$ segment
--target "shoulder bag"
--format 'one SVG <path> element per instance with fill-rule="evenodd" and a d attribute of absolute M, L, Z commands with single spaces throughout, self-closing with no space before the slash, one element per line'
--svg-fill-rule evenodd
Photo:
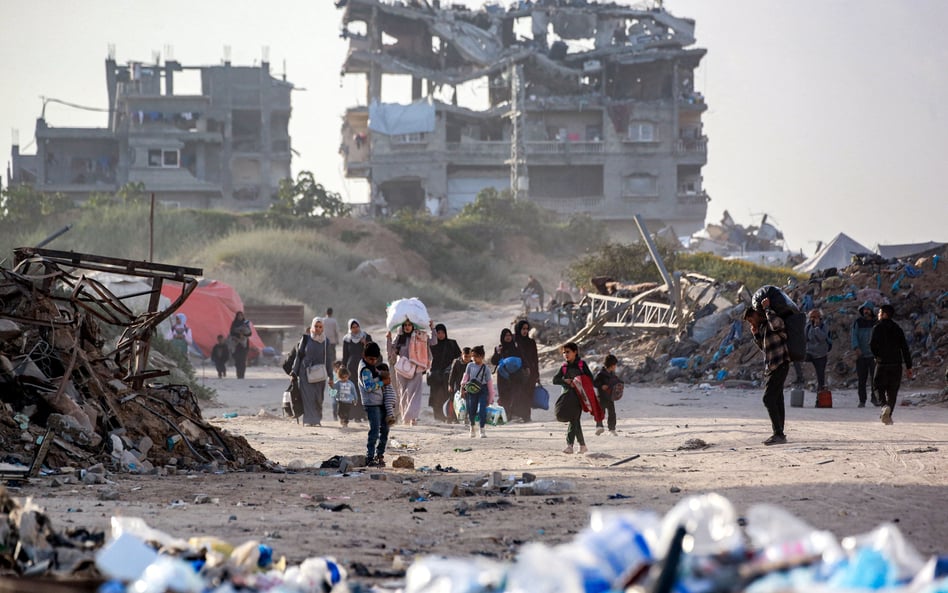
<path fill-rule="evenodd" d="M 324 350 L 324 362 L 312 365 L 307 368 L 307 379 L 308 383 L 317 383 L 326 381 L 328 378 L 328 373 L 326 367 L 328 360 L 329 345 L 328 339 L 323 342 Z"/>

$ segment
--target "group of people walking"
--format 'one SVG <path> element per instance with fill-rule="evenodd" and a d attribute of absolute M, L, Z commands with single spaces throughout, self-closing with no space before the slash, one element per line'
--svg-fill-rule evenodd
<path fill-rule="evenodd" d="M 250 349 L 250 338 L 253 333 L 252 325 L 245 317 L 243 311 L 237 311 L 226 335 L 218 334 L 214 345 L 211 350 L 210 357 L 215 366 L 218 378 L 226 378 L 228 362 L 233 362 L 238 380 L 244 378 Z M 194 343 L 192 331 L 187 322 L 187 316 L 183 313 L 177 313 L 171 319 L 170 328 L 165 332 L 164 336 L 175 350 L 186 356 Z"/>
<path fill-rule="evenodd" d="M 505 409 L 509 423 L 531 423 L 535 387 L 541 383 L 537 344 L 530 336 L 530 322 L 519 320 L 512 330 L 504 328 L 489 358 L 483 345 L 461 348 L 456 340 L 449 338 L 445 324 L 431 322 L 424 328 L 407 319 L 393 331 L 386 332 L 384 349 L 365 332 L 357 319 L 349 319 L 348 331 L 340 340 L 342 346 L 341 359 L 337 361 L 335 344 L 326 329 L 328 317 L 315 317 L 290 356 L 285 368 L 298 384 L 301 393 L 303 426 L 321 426 L 327 393 L 331 393 L 334 414 L 344 428 L 352 421 L 369 421 L 367 457 L 373 465 L 384 465 L 384 453 L 389 427 L 397 422 L 411 427 L 418 424 L 423 402 L 423 381 L 429 385 L 429 405 L 436 421 L 450 423 L 462 421 L 455 407 L 455 393 L 462 393 L 472 437 L 485 437 L 489 405 L 495 402 Z M 614 436 L 616 427 L 615 407 L 608 396 L 615 384 L 616 357 L 610 355 L 595 380 L 597 405 L 609 414 L 608 429 Z M 576 356 L 571 360 L 567 352 L 577 353 L 578 349 L 574 344 L 563 349 L 566 363 L 553 381 L 568 395 L 578 388 L 571 380 L 578 373 L 592 374 Z M 573 453 L 573 442 L 578 443 L 581 454 L 587 451 L 580 423 L 581 410 L 568 419 L 567 453 Z M 506 374 L 497 370 L 515 358 L 515 370 Z M 596 418 L 598 435 L 605 431 L 605 414 Z M 382 363 L 383 351 L 388 363 Z"/>

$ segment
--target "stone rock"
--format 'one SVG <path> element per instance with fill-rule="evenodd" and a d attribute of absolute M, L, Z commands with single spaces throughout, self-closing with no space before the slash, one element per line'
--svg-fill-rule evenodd
<path fill-rule="evenodd" d="M 194 504 L 207 504 L 211 502 L 211 497 L 206 494 L 196 494 L 194 500 Z"/>
<path fill-rule="evenodd" d="M 393 468 L 408 469 L 414 469 L 415 467 L 413 458 L 409 456 L 404 455 L 400 455 L 393 461 L 391 465 Z"/>
<path fill-rule="evenodd" d="M 456 483 L 449 482 L 435 481 L 429 487 L 429 493 L 434 496 L 438 496 L 446 498 L 458 496 L 458 487 Z"/>
<path fill-rule="evenodd" d="M 102 484 L 106 483 L 104 475 L 96 473 L 87 472 L 82 475 L 81 479 L 84 484 L 89 485 Z"/>
<path fill-rule="evenodd" d="M 137 448 L 140 454 L 140 458 L 144 459 L 154 444 L 152 439 L 146 435 L 142 437 L 138 444 Z"/>
<path fill-rule="evenodd" d="M 108 501 L 112 501 L 119 500 L 120 496 L 119 492 L 114 489 L 106 489 L 99 492 L 98 497 L 99 500 Z"/>

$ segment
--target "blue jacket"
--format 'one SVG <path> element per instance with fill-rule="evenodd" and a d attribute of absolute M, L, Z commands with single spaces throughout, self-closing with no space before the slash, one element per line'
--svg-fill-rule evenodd
<path fill-rule="evenodd" d="M 870 347 L 870 341 L 873 328 L 877 322 L 873 319 L 868 319 L 863 316 L 863 310 L 867 308 L 873 313 L 873 304 L 867 301 L 860 306 L 858 310 L 858 316 L 854 321 L 851 328 L 851 346 L 853 350 L 859 349 L 858 358 L 872 358 L 873 354 Z"/>

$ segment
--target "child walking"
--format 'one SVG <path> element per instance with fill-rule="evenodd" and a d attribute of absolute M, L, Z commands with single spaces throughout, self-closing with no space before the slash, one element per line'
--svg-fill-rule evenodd
<path fill-rule="evenodd" d="M 369 424 L 367 443 L 366 465 L 370 467 L 384 467 L 384 455 L 389 433 L 389 419 L 394 423 L 394 391 L 391 387 L 387 366 L 379 364 L 381 352 L 378 344 L 371 342 L 366 344 L 359 370 L 359 383 L 362 401 Z M 386 379 L 391 396 L 386 397 Z"/>
<path fill-rule="evenodd" d="M 350 379 L 349 369 L 344 366 L 340 366 L 336 371 L 338 379 L 333 386 L 334 395 L 333 396 L 334 405 L 337 405 L 339 422 L 343 428 L 348 426 L 351 414 L 352 407 L 355 403 L 358 396 L 358 392 L 356 386 Z"/>
<path fill-rule="evenodd" d="M 559 385 L 563 388 L 561 398 L 570 398 L 569 406 L 570 412 L 568 419 L 561 419 L 568 421 L 568 425 L 566 437 L 567 445 L 563 452 L 571 455 L 574 451 L 574 443 L 578 441 L 580 454 L 588 453 L 581 425 L 581 418 L 583 409 L 588 408 L 592 402 L 586 402 L 586 396 L 579 391 L 582 387 L 577 387 L 576 383 L 580 381 L 583 376 L 588 377 L 590 382 L 594 378 L 585 363 L 579 357 L 577 344 L 569 341 L 560 348 L 565 362 L 552 380 L 553 384 Z"/>
<path fill-rule="evenodd" d="M 617 357 L 609 353 L 604 360 L 603 366 L 597 374 L 594 381 L 600 406 L 608 416 L 608 429 L 610 435 L 616 436 L 616 425 L 615 396 L 622 387 L 618 387 L 622 384 L 615 373 L 618 363 Z M 596 435 L 603 434 L 604 428 L 601 419 L 597 424 Z"/>
<path fill-rule="evenodd" d="M 471 347 L 463 347 L 461 356 L 457 358 L 453 361 L 448 380 L 449 399 L 447 405 L 447 410 L 446 415 L 448 423 L 459 423 L 454 404 L 454 394 L 461 389 L 462 383 L 462 379 L 468 363 L 472 360 L 471 351 Z"/>
<path fill-rule="evenodd" d="M 229 349 L 224 336 L 222 335 L 217 335 L 217 342 L 213 347 L 211 353 L 211 358 L 215 365 L 219 379 L 226 377 L 226 364 L 230 356 Z"/>
<path fill-rule="evenodd" d="M 477 435 L 475 424 L 479 415 L 479 438 L 486 438 L 485 426 L 489 402 L 493 401 L 495 394 L 490 370 L 485 363 L 485 350 L 482 344 L 471 348 L 472 361 L 468 363 L 461 381 L 462 389 L 465 394 L 467 413 L 470 423 L 470 437 L 474 439 Z"/>

